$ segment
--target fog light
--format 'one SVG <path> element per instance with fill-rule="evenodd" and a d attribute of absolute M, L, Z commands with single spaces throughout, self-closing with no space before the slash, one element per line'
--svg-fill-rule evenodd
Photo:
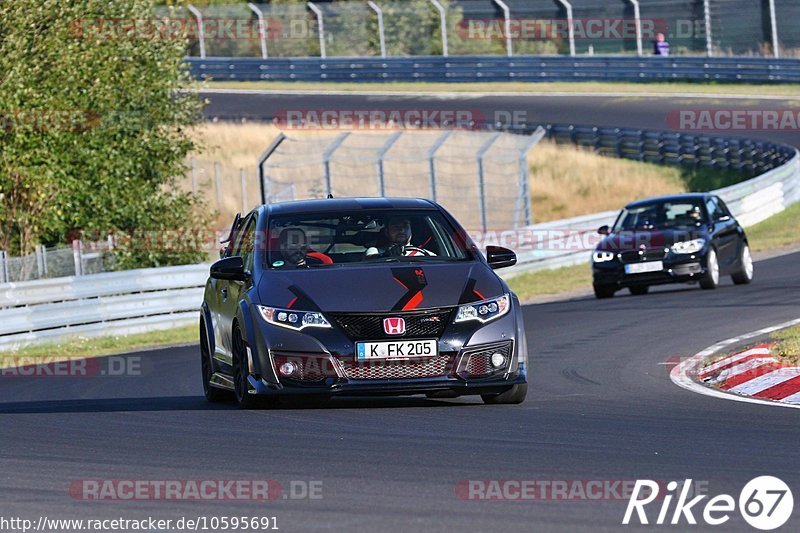
<path fill-rule="evenodd" d="M 279 370 L 280 374 L 286 377 L 291 376 L 298 372 L 299 368 L 295 362 L 289 361 L 280 365 Z"/>
<path fill-rule="evenodd" d="M 502 367 L 505 363 L 506 360 L 504 355 L 500 353 L 494 353 L 491 357 L 491 363 L 493 367 L 498 368 Z"/>

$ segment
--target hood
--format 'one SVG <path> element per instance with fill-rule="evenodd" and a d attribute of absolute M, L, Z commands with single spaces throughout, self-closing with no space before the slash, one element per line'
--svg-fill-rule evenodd
<path fill-rule="evenodd" d="M 708 239 L 708 233 L 705 226 L 694 228 L 686 228 L 643 231 L 645 230 L 615 232 L 608 235 L 599 242 L 596 248 L 599 251 L 609 251 L 616 252 L 630 250 L 640 250 L 643 244 L 646 249 L 668 248 L 677 242 L 683 242 L 701 238 Z"/>
<path fill-rule="evenodd" d="M 504 288 L 498 277 L 483 263 L 470 261 L 444 264 L 399 264 L 374 266 L 324 267 L 288 271 L 270 270 L 263 272 L 258 284 L 258 294 L 262 304 L 276 307 L 303 310 L 320 310 L 324 312 L 387 312 L 459 305 L 501 295 Z"/>

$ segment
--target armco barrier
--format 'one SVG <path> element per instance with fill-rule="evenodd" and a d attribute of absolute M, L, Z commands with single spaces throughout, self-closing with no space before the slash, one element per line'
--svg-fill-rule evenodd
<path fill-rule="evenodd" d="M 703 81 L 777 83 L 800 83 L 800 60 L 753 57 L 694 57 L 584 56 L 580 57 L 558 56 L 517 56 L 513 57 L 493 56 L 419 56 L 385 58 L 363 57 L 310 58 L 185 58 L 186 63 L 194 77 L 203 79 L 251 81 L 398 82 L 420 81 L 435 82 L 548 81 Z"/>
<path fill-rule="evenodd" d="M 0 350 L 10 350 L 27 344 L 42 342 L 57 342 L 71 336 L 87 337 L 114 334 L 130 334 L 161 329 L 169 329 L 197 322 L 199 308 L 208 271 L 208 265 L 188 265 L 182 266 L 134 270 L 4 284 L 0 287 Z"/>

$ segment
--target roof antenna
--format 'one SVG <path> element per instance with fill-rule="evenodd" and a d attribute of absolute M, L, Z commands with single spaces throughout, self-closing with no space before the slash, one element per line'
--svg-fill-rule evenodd
<path fill-rule="evenodd" d="M 327 199 L 333 199 L 334 197 L 332 193 L 330 193 L 327 195 Z"/>

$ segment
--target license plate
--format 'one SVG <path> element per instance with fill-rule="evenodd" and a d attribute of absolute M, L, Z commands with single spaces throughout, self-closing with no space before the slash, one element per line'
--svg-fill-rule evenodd
<path fill-rule="evenodd" d="M 651 272 L 662 271 L 663 269 L 663 261 L 652 261 L 650 262 L 637 263 L 629 264 L 625 265 L 625 270 L 626 274 L 634 274 Z"/>
<path fill-rule="evenodd" d="M 360 342 L 356 343 L 356 352 L 358 360 L 390 359 L 401 359 L 433 357 L 438 355 L 438 342 L 435 340 L 406 340 L 402 341 L 366 342 Z"/>

